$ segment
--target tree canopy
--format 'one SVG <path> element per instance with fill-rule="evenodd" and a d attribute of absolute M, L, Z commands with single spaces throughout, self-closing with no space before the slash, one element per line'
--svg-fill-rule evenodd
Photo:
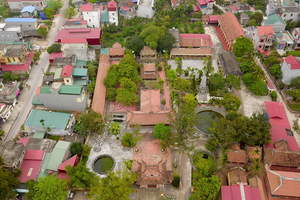
<path fill-rule="evenodd" d="M 255 24 L 258 25 L 260 25 L 263 19 L 263 14 L 260 12 L 256 12 L 252 15 L 251 16 L 250 18 L 254 20 L 255 20 Z"/>
<path fill-rule="evenodd" d="M 142 39 L 139 37 L 141 36 L 139 36 L 135 34 L 135 35 L 132 36 L 131 40 L 130 40 L 128 45 L 130 46 L 127 46 L 135 52 L 133 53 L 140 54 L 140 52 L 142 49 L 144 45 L 144 43 Z"/>
<path fill-rule="evenodd" d="M 52 44 L 49 48 L 48 46 L 47 50 L 48 54 L 51 54 L 53 52 L 58 53 L 56 52 L 61 52 L 61 44 L 57 43 Z"/>
<path fill-rule="evenodd" d="M 158 50 L 161 52 L 165 51 L 164 50 L 168 52 L 170 52 L 172 49 L 176 39 L 175 38 L 171 33 L 167 32 L 166 31 L 165 35 L 159 42 Z"/>
<path fill-rule="evenodd" d="M 129 194 L 133 192 L 133 190 L 131 186 L 136 179 L 136 174 L 132 174 L 129 170 L 127 170 L 124 166 L 122 170 L 118 170 L 115 172 L 109 172 L 108 176 L 99 180 L 99 176 L 95 176 L 97 177 L 93 179 L 92 178 L 91 189 L 88 193 L 87 198 L 90 199 L 96 199 L 107 200 L 116 199 L 129 200 Z"/>
<path fill-rule="evenodd" d="M 92 180 L 95 178 L 96 174 L 89 171 L 84 162 L 80 162 L 77 166 L 72 167 L 69 165 L 65 167 L 67 174 L 67 175 L 71 177 L 69 182 L 71 187 L 74 188 L 74 187 L 85 188 L 90 188 L 91 186 Z"/>
<path fill-rule="evenodd" d="M 55 13 L 55 9 L 51 8 L 45 8 L 43 11 L 48 19 L 52 19 L 53 18 Z"/>
<path fill-rule="evenodd" d="M 170 137 L 171 133 L 171 129 L 167 126 L 166 127 L 163 123 L 159 123 L 154 126 L 154 131 L 155 131 L 153 136 L 158 139 L 163 140 L 168 139 L 166 138 Z"/>
<path fill-rule="evenodd" d="M 156 49 L 158 46 L 159 41 L 163 39 L 165 36 L 166 27 L 162 26 L 161 27 L 152 25 L 150 25 L 150 26 L 146 28 L 140 33 L 140 37 L 143 39 L 146 45 L 153 49 Z"/>
<path fill-rule="evenodd" d="M 77 12 L 74 7 L 69 7 L 71 8 L 67 8 L 64 12 L 64 16 L 66 19 L 70 19 L 77 14 Z"/>
<path fill-rule="evenodd" d="M 43 27 L 39 27 L 37 31 L 40 36 L 44 38 L 45 37 L 48 35 L 48 31 L 47 28 Z"/>
<path fill-rule="evenodd" d="M 238 57 L 240 57 L 254 51 L 254 47 L 252 43 L 248 38 L 244 37 L 240 37 L 236 39 L 236 41 L 233 46 L 233 50 L 234 54 Z"/>
<path fill-rule="evenodd" d="M 64 4 L 64 2 L 60 0 L 49 0 L 51 1 L 47 2 L 47 5 L 48 7 L 53 9 L 56 10 L 60 9 Z"/>
<path fill-rule="evenodd" d="M 188 200 L 215 200 L 221 188 L 221 181 L 217 176 L 213 175 L 212 176 L 208 178 L 204 177 L 199 178 L 194 184 L 194 192 L 192 196 L 188 198 L 190 199 Z"/>

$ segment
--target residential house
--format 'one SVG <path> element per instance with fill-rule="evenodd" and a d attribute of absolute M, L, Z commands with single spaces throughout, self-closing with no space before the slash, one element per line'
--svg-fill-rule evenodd
<path fill-rule="evenodd" d="M 232 74 L 236 76 L 242 75 L 242 73 L 240 69 L 239 64 L 237 61 L 235 56 L 233 52 L 229 51 L 227 51 L 222 54 L 219 54 L 218 56 L 218 60 L 223 72 L 223 76 L 227 77 L 230 74 Z"/>
<path fill-rule="evenodd" d="M 284 61 L 281 66 L 282 75 L 282 79 L 285 83 L 289 84 L 293 78 L 300 76 L 300 57 L 295 57 L 291 55 L 290 55 L 284 59 Z"/>
<path fill-rule="evenodd" d="M 248 185 L 248 172 L 246 172 L 246 170 L 240 167 L 235 167 L 228 171 L 227 179 L 228 181 L 228 185 L 230 186 L 238 184 Z"/>
<path fill-rule="evenodd" d="M 16 100 L 12 103 L 14 104 L 8 104 L 0 103 L 0 117 L 4 123 L 5 122 L 6 122 L 11 114 L 16 104 Z"/>
<path fill-rule="evenodd" d="M 5 22 L 7 27 L 13 27 L 20 26 L 22 29 L 22 31 L 34 30 L 37 29 L 38 25 L 37 23 L 37 19 L 35 18 L 8 18 L 3 22 Z"/>
<path fill-rule="evenodd" d="M 212 40 L 210 35 L 206 34 L 180 34 L 180 47 L 183 48 L 213 48 L 213 45 Z"/>
<path fill-rule="evenodd" d="M 96 81 L 93 98 L 92 104 L 92 108 L 94 111 L 102 114 L 102 116 L 105 116 L 105 104 L 106 88 L 103 81 L 106 77 L 107 73 L 107 71 L 109 68 L 111 63 L 110 62 L 109 55 L 107 55 L 108 53 L 106 54 L 101 54 L 99 59 L 99 63 L 97 76 Z"/>
<path fill-rule="evenodd" d="M 250 19 L 249 15 L 244 12 L 240 15 L 240 21 L 241 25 L 245 25 L 249 23 Z"/>
<path fill-rule="evenodd" d="M 10 105 L 15 105 L 15 104 L 17 100 L 18 94 L 19 96 L 20 90 L 21 82 L 14 81 L 10 82 L 3 82 L 3 79 L 0 79 L 0 103 L 2 103 Z"/>
<path fill-rule="evenodd" d="M 171 7 L 174 9 L 178 8 L 180 4 L 180 2 L 176 0 L 171 0 Z"/>
<path fill-rule="evenodd" d="M 84 20 L 88 22 L 87 23 L 88 27 L 95 28 L 100 28 L 100 11 L 99 6 L 94 6 L 94 4 L 89 2 L 90 3 L 85 4 L 81 6 L 80 7 L 82 14 Z"/>
<path fill-rule="evenodd" d="M 245 36 L 244 32 L 235 16 L 235 15 L 230 12 L 228 12 L 219 16 L 219 23 L 217 27 L 216 28 L 221 32 L 223 39 L 224 39 L 227 46 L 226 48 L 224 47 L 226 49 L 232 50 L 233 46 L 233 45 L 238 37 Z"/>
<path fill-rule="evenodd" d="M 0 44 L 0 63 L 6 64 L 9 65 L 17 65 L 26 63 L 26 62 L 28 58 L 29 52 L 27 49 L 25 43 L 24 45 L 20 45 Z"/>
<path fill-rule="evenodd" d="M 196 9 L 197 10 L 199 9 L 200 10 L 202 11 L 202 14 L 208 15 L 212 15 L 213 13 L 213 8 L 214 0 L 197 0 L 197 5 L 194 5 L 198 7 L 198 9 Z M 194 9 L 195 10 L 195 7 Z"/>
<path fill-rule="evenodd" d="M 105 9 L 103 9 L 103 6 L 100 6 L 100 10 L 101 18 L 100 20 L 101 26 L 105 26 L 104 25 L 109 23 L 109 16 L 108 11 L 105 7 Z"/>
<path fill-rule="evenodd" d="M 79 111 L 85 111 L 87 106 L 87 92 L 86 87 L 88 84 L 88 77 L 86 68 L 73 68 L 73 66 L 67 65 L 62 68 L 58 68 L 55 73 L 54 78 L 57 82 L 53 82 L 50 86 L 41 86 L 37 88 L 36 95 L 37 99 L 33 99 L 32 104 L 35 105 L 42 105 L 48 109 L 64 110 Z"/>
<path fill-rule="evenodd" d="M 68 19 L 64 20 L 63 24 L 63 28 L 67 29 L 71 29 L 78 28 L 83 29 L 87 28 L 88 24 L 87 26 L 87 20 L 83 20 L 83 18 L 75 18 L 73 19 Z"/>
<path fill-rule="evenodd" d="M 38 15 L 37 9 L 33 6 L 27 6 L 23 8 L 21 12 L 22 17 L 28 18 L 29 17 L 37 17 Z"/>
<path fill-rule="evenodd" d="M 21 167 L 20 168 L 22 172 L 20 176 L 17 178 L 19 179 L 21 183 L 26 183 L 27 181 L 31 179 L 36 180 L 38 173 L 44 157 L 45 151 L 41 150 L 26 150 Z"/>
<path fill-rule="evenodd" d="M 271 149 L 267 148 L 264 149 L 264 161 L 267 174 L 266 181 L 265 181 L 267 193 L 270 200 L 281 199 L 300 199 L 300 189 L 299 191 L 300 183 L 299 178 L 300 172 L 299 168 L 300 164 L 300 156 L 299 151 L 294 151 L 290 148 L 289 144 L 286 140 L 282 140 L 275 144 L 275 149 Z"/>
<path fill-rule="evenodd" d="M 141 78 L 144 80 L 157 80 L 158 76 L 159 78 L 158 72 L 158 68 L 156 67 L 154 63 L 143 63 L 143 68 L 142 66 L 140 70 Z"/>
<path fill-rule="evenodd" d="M 249 185 L 252 189 L 255 188 L 259 190 L 260 194 L 260 196 L 261 200 L 267 200 L 267 197 L 265 189 L 263 180 L 256 175 L 257 176 L 252 177 L 248 179 Z M 259 199 L 259 197 L 255 197 L 254 195 L 254 199 Z"/>
<path fill-rule="evenodd" d="M 11 11 L 14 12 L 20 12 L 24 7 L 29 6 L 35 6 L 38 11 L 42 11 L 45 7 L 46 9 L 47 4 L 45 0 L 17 0 L 19 1 L 13 0 L 8 0 L 8 4 Z"/>
<path fill-rule="evenodd" d="M 265 104 L 267 112 L 267 116 L 269 120 L 271 126 L 271 130 L 270 134 L 272 135 L 271 141 L 273 142 L 263 145 L 267 148 L 274 149 L 276 148 L 275 143 L 280 140 L 284 139 L 285 140 L 289 143 L 289 148 L 293 151 L 300 151 L 299 147 L 296 140 L 291 131 L 291 129 L 285 110 L 284 106 L 282 102 L 277 102 L 265 101 Z"/>
<path fill-rule="evenodd" d="M 55 112 L 49 111 L 35 110 L 31 110 L 31 111 L 25 123 L 25 130 L 26 132 L 45 131 L 52 135 L 60 135 L 62 136 L 70 134 L 72 125 L 75 123 L 75 119 L 73 115 L 73 114 Z M 40 120 L 44 120 L 43 124 Z M 50 132 L 49 130 L 50 127 Z"/>
<path fill-rule="evenodd" d="M 14 63 L 9 63 L 7 64 L 2 62 L 0 67 L 3 72 L 10 72 L 14 74 L 24 74 L 29 73 L 31 69 L 31 65 L 33 60 L 34 54 L 34 52 L 30 52 L 27 57 L 27 58 L 23 64 L 22 63 L 18 64 Z M 11 60 L 9 61 L 17 61 L 17 58 L 18 57 L 14 57 L 14 60 L 9 59 Z M 17 54 L 11 54 L 14 56 Z M 21 59 L 19 58 L 18 58 L 19 61 Z M 25 59 L 21 60 L 24 61 L 24 60 Z"/>
<path fill-rule="evenodd" d="M 234 14 L 239 12 L 242 13 L 240 12 L 245 12 L 250 11 L 250 6 L 248 4 L 239 2 L 239 1 L 236 2 L 226 7 L 226 9 L 230 12 L 234 13 Z"/>
<path fill-rule="evenodd" d="M 294 47 L 294 40 L 290 33 L 287 31 L 283 31 L 275 34 L 276 38 L 277 39 L 275 39 L 278 44 L 277 48 L 279 49 L 283 49 L 287 51 L 289 51 L 293 49 Z"/>
<path fill-rule="evenodd" d="M 10 40 L 16 41 L 20 41 L 21 38 L 22 40 L 22 35 L 16 31 L 0 31 L 0 41 L 12 41 Z"/>
<path fill-rule="evenodd" d="M 151 188 L 164 189 L 166 184 L 167 185 L 171 184 L 173 180 L 173 173 L 171 159 L 171 152 L 169 147 L 167 147 L 165 152 L 161 152 L 161 148 L 160 141 L 154 138 L 152 133 L 143 134 L 142 140 L 138 142 L 135 148 L 140 150 L 139 153 L 133 153 L 133 158 L 134 162 L 131 170 L 137 174 L 137 180 L 136 184 L 145 189 Z"/>
<path fill-rule="evenodd" d="M 150 47 L 146 46 L 144 46 L 140 53 L 140 58 L 143 59 L 148 59 L 152 60 L 150 59 L 155 59 L 157 58 L 157 54 L 156 50 L 152 50 Z"/>
<path fill-rule="evenodd" d="M 300 50 L 300 28 L 295 28 L 292 30 L 292 34 L 291 34 L 293 38 L 294 42 L 294 49 L 296 50 Z"/>
<path fill-rule="evenodd" d="M 234 5 L 230 5 L 232 6 L 229 6 L 225 9 L 228 11 L 234 14 L 238 13 L 238 10 L 236 6 Z"/>
<path fill-rule="evenodd" d="M 56 141 L 49 139 L 42 139 L 45 137 L 46 131 L 37 131 L 35 132 L 34 132 L 32 137 L 30 138 L 21 138 L 16 142 L 18 143 L 22 143 L 28 151 L 29 150 L 41 150 L 46 152 L 47 153 L 52 152 L 53 149 L 56 143 Z"/>
<path fill-rule="evenodd" d="M 244 167 L 248 160 L 247 159 L 247 153 L 245 149 L 245 146 L 240 146 L 240 145 L 236 143 L 231 143 L 227 152 L 228 158 L 227 165 L 225 166 L 230 167 Z"/>
<path fill-rule="evenodd" d="M 69 180 L 70 178 L 67 174 L 65 167 L 67 166 L 76 167 L 76 166 L 78 162 L 78 158 L 77 154 L 67 160 L 63 162 L 59 165 L 57 169 L 58 171 L 58 173 L 57 178 L 62 179 L 64 179 Z"/>
<path fill-rule="evenodd" d="M 84 60 L 86 61 L 90 60 L 94 60 L 96 59 L 95 50 L 93 49 L 89 49 L 88 46 L 87 39 L 85 38 L 65 38 L 61 39 L 61 41 L 62 46 L 61 46 L 63 53 L 63 57 L 70 57 L 73 55 L 75 55 L 77 60 Z"/>
<path fill-rule="evenodd" d="M 107 8 L 109 20 L 109 23 L 112 24 L 114 23 L 117 27 L 118 25 L 118 13 L 117 4 L 114 0 L 110 0 L 112 1 L 108 2 Z"/>
<path fill-rule="evenodd" d="M 222 199 L 225 200 L 243 200 L 241 199 L 248 200 L 262 200 L 261 197 L 260 190 L 256 188 L 251 187 L 247 185 L 241 184 L 235 184 L 237 185 L 227 186 L 221 186 L 221 191 Z"/>
<path fill-rule="evenodd" d="M 25 152 L 25 146 L 21 143 L 16 143 L 12 140 L 9 140 L 4 146 L 2 152 L 0 152 L 0 156 L 4 159 L 3 167 L 8 168 L 20 168 L 22 163 Z"/>
<path fill-rule="evenodd" d="M 59 58 L 65 58 L 63 56 L 63 52 L 62 51 L 60 52 L 52 52 L 49 57 L 49 62 L 52 64 L 54 61 L 54 59 Z"/>
<path fill-rule="evenodd" d="M 208 25 L 209 22 L 209 16 L 208 15 L 202 15 L 202 23 L 203 25 Z M 193 20 L 193 21 L 196 21 L 196 20 Z M 192 20 L 192 19 L 191 20 Z"/>
<path fill-rule="evenodd" d="M 61 29 L 58 33 L 55 40 L 56 43 L 60 43 L 62 39 L 67 39 L 74 38 L 72 39 L 79 38 L 85 38 L 88 44 L 91 45 L 100 45 L 100 41 L 102 33 L 102 32 L 101 28 L 87 28 L 85 29 Z"/>
<path fill-rule="evenodd" d="M 298 22 L 300 19 L 300 12 L 299 8 L 295 7 L 281 7 L 283 8 L 279 8 L 277 14 L 282 17 L 282 18 L 285 22 L 287 21 L 294 22 Z"/>
<path fill-rule="evenodd" d="M 127 125 L 131 126 L 137 124 L 138 124 L 145 127 L 150 126 L 154 126 L 159 123 L 164 123 L 165 125 L 169 125 L 170 121 L 168 116 L 171 110 L 171 108 L 166 109 L 162 110 L 161 97 L 160 89 L 156 90 L 152 89 L 143 90 L 142 88 L 140 91 L 140 110 L 138 111 L 128 111 L 127 114 Z"/>
<path fill-rule="evenodd" d="M 155 0 L 138 0 L 137 7 L 138 5 L 137 15 L 138 17 L 151 18 L 154 16 L 155 12 Z"/>
<path fill-rule="evenodd" d="M 66 65 L 76 66 L 76 57 L 73 53 L 73 55 L 69 57 L 55 57 L 52 62 L 52 64 L 59 66 L 57 67 L 62 67 Z"/>
<path fill-rule="evenodd" d="M 209 23 L 212 24 L 218 24 L 219 16 L 220 15 L 209 15 Z"/>
<path fill-rule="evenodd" d="M 286 24 L 284 20 L 280 16 L 276 14 L 272 14 L 272 15 L 267 16 L 267 18 L 264 18 L 261 25 L 264 26 L 273 26 L 273 29 L 275 33 L 282 31 L 284 31 L 286 26 Z"/>
<path fill-rule="evenodd" d="M 256 27 L 253 32 L 252 40 L 254 45 L 254 48 L 258 50 L 261 54 L 262 53 L 266 54 L 270 52 L 271 48 L 271 47 L 275 41 L 275 35 L 272 26 L 259 26 L 261 27 Z"/>
<path fill-rule="evenodd" d="M 58 141 L 55 146 L 51 154 L 50 159 L 47 166 L 47 170 L 58 171 L 58 168 L 60 164 L 68 159 L 70 155 L 70 148 L 71 144 L 70 142 L 62 141 Z"/>
<path fill-rule="evenodd" d="M 109 48 L 109 52 L 110 60 L 119 60 L 123 58 L 125 54 L 125 48 L 123 47 L 122 46 L 120 43 L 116 42 L 112 47 L 113 48 Z"/>
<path fill-rule="evenodd" d="M 175 27 L 171 28 L 173 29 L 169 29 L 169 33 L 171 33 L 175 38 L 175 44 L 172 46 L 175 47 L 179 48 L 180 46 L 180 34 L 178 29 L 175 29 Z"/>

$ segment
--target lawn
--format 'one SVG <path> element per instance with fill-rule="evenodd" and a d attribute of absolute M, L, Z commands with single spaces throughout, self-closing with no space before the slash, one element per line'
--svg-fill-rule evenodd
<path fill-rule="evenodd" d="M 291 103 L 290 105 L 289 103 L 289 107 L 292 108 L 290 109 L 296 111 L 300 111 L 300 104 Z"/>

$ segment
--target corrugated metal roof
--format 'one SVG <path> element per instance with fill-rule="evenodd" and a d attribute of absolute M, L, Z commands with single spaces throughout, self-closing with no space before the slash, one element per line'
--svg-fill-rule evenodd
<path fill-rule="evenodd" d="M 88 72 L 88 69 L 86 68 L 73 68 L 73 69 L 72 73 L 73 77 L 86 77 Z"/>
<path fill-rule="evenodd" d="M 62 141 L 58 141 L 55 147 L 53 148 L 56 149 L 67 150 L 70 144 L 70 142 Z"/>
<path fill-rule="evenodd" d="M 40 87 L 40 94 L 51 94 L 50 87 L 51 86 L 42 86 L 44 87 Z"/>
<path fill-rule="evenodd" d="M 41 103 L 37 95 L 36 94 L 33 98 L 32 103 L 32 105 L 43 105 L 42 101 Z"/>
<path fill-rule="evenodd" d="M 82 88 L 83 88 L 82 86 L 72 85 L 62 85 L 60 89 L 59 94 L 77 94 L 77 95 L 81 94 Z"/>
<path fill-rule="evenodd" d="M 21 13 L 25 12 L 29 12 L 30 13 L 35 12 L 33 11 L 37 9 L 33 6 L 27 6 L 22 9 Z"/>
<path fill-rule="evenodd" d="M 55 72 L 54 79 L 55 80 L 60 79 L 61 78 L 62 68 L 57 68 Z"/>
<path fill-rule="evenodd" d="M 18 23 L 16 22 L 25 23 L 31 22 L 35 22 L 38 20 L 35 18 L 7 18 L 6 20 L 5 18 L 5 23 L 13 22 Z"/>
<path fill-rule="evenodd" d="M 100 22 L 103 23 L 108 23 L 109 21 L 108 13 L 107 9 L 104 9 L 101 13 L 101 17 Z"/>
<path fill-rule="evenodd" d="M 100 52 L 100 55 L 105 54 L 105 55 L 109 55 L 109 48 L 102 48 Z"/>
<path fill-rule="evenodd" d="M 50 170 L 57 171 L 57 169 L 62 162 L 66 152 L 71 142 L 59 141 L 58 142 L 54 148 L 50 159 L 48 164 L 47 169 Z"/>
<path fill-rule="evenodd" d="M 264 24 L 267 25 L 272 25 L 278 22 L 280 22 L 284 24 L 286 23 L 284 21 L 279 15 L 275 14 L 271 14 L 273 15 L 269 15 L 267 19 L 264 20 Z"/>
<path fill-rule="evenodd" d="M 38 127 L 42 127 L 44 126 L 40 123 L 41 118 L 42 119 L 46 120 L 44 122 L 45 126 L 43 127 L 49 127 L 51 128 L 55 127 L 56 129 L 60 129 L 65 130 L 69 120 L 70 114 L 66 113 L 53 112 L 37 110 L 32 110 L 30 114 L 25 123 L 25 126 L 33 126 Z"/>
<path fill-rule="evenodd" d="M 88 85 L 87 80 L 88 79 L 77 79 L 79 80 L 74 80 L 73 85 L 81 86 L 85 86 Z"/>
<path fill-rule="evenodd" d="M 35 132 L 32 138 L 36 138 L 43 139 L 45 135 L 46 132 L 44 131 L 39 131 Z"/>
<path fill-rule="evenodd" d="M 52 152 L 50 153 L 45 153 L 45 155 L 41 165 L 39 173 L 38 173 L 36 181 L 40 180 L 39 179 L 39 178 L 43 178 L 47 176 L 47 167 L 51 157 L 52 153 Z"/>
<path fill-rule="evenodd" d="M 75 66 L 86 66 L 87 61 L 81 60 L 76 60 Z"/>

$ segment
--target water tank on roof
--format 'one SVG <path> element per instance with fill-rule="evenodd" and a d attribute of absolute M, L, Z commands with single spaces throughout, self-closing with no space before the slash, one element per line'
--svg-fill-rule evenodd
<path fill-rule="evenodd" d="M 80 23 L 81 22 L 76 22 L 76 25 L 79 25 Z"/>
<path fill-rule="evenodd" d="M 120 9 L 120 13 L 122 13 L 122 9 Z"/>
<path fill-rule="evenodd" d="M 124 14 L 128 13 L 126 12 L 128 11 L 124 10 Z"/>

